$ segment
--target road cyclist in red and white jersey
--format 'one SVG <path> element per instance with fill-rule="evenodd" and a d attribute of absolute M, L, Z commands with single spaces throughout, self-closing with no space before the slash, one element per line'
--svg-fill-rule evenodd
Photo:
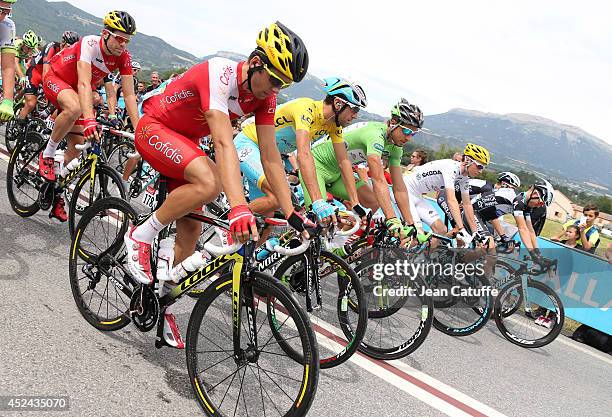
<path fill-rule="evenodd" d="M 37 102 L 37 96 L 39 89 L 42 85 L 43 78 L 49 70 L 51 58 L 65 48 L 78 42 L 81 36 L 77 33 L 72 31 L 65 31 L 60 42 L 49 42 L 42 51 L 32 58 L 31 64 L 26 71 L 26 83 L 24 91 L 24 106 L 16 117 L 16 121 L 21 124 L 25 123 L 27 117 L 35 107 Z"/>
<path fill-rule="evenodd" d="M 308 53 L 301 39 L 281 23 L 277 22 L 259 32 L 257 47 L 246 60 L 238 63 L 224 58 L 217 57 L 198 64 L 146 95 L 142 104 L 143 116 L 137 125 L 135 143 L 137 151 L 157 171 L 168 179 L 169 195 L 162 205 L 142 224 L 129 230 L 125 236 L 129 269 L 136 280 L 147 285 L 153 284 L 150 261 L 151 245 L 156 236 L 167 225 L 176 220 L 176 234 L 173 265 L 179 263 L 195 252 L 196 242 L 201 232 L 201 223 L 183 216 L 214 200 L 223 189 L 231 207 L 228 215 L 230 230 L 234 238 L 242 242 L 258 238 L 254 216 L 248 207 L 243 193 L 238 156 L 233 143 L 232 120 L 254 112 L 257 132 L 262 141 L 270 146 L 262 147 L 262 155 L 266 162 L 265 169 L 272 187 L 277 191 L 281 207 L 290 224 L 298 231 L 304 231 L 305 221 L 293 208 L 281 156 L 275 145 L 274 119 L 276 107 L 276 96 L 280 89 L 303 79 L 308 68 Z M 185 348 L 173 316 L 168 308 L 164 313 L 164 339 L 170 346 Z M 200 138 L 211 135 L 215 150 L 215 163 L 199 148 Z M 171 284 L 167 282 L 162 288 L 168 289 Z"/>
<path fill-rule="evenodd" d="M 64 155 L 64 164 L 79 156 L 80 151 L 75 148 L 75 144 L 84 143 L 81 134 L 88 140 L 99 140 L 93 104 L 93 91 L 106 75 L 117 69 L 122 76 L 122 83 L 127 111 L 133 121 L 137 122 L 139 118 L 134 89 L 130 55 L 126 48 L 136 30 L 135 20 L 126 11 L 111 11 L 103 19 L 103 28 L 101 36 L 85 36 L 75 44 L 63 50 L 51 59 L 50 68 L 43 80 L 43 89 L 47 98 L 60 112 L 55 121 L 54 127 L 46 147 L 39 157 L 39 174 L 48 181 L 55 182 L 55 175 L 53 165 L 56 150 L 62 139 L 68 135 L 68 147 Z M 54 204 L 51 215 L 63 222 L 67 219 L 63 199 L 60 195 Z"/>

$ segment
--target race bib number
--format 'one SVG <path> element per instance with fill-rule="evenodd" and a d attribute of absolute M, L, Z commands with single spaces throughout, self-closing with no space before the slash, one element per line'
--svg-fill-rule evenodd
<path fill-rule="evenodd" d="M 143 196 L 142 203 L 151 209 L 154 209 L 156 203 L 157 195 L 157 190 L 153 185 L 149 185 L 146 189 Z"/>
<path fill-rule="evenodd" d="M 45 120 L 45 124 L 48 129 L 53 130 L 55 122 L 50 118 L 49 118 Z"/>

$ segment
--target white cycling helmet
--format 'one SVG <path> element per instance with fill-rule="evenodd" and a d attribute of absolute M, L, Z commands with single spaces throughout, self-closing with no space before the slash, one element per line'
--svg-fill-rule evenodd
<path fill-rule="evenodd" d="M 498 182 L 502 183 L 502 182 L 507 184 L 515 188 L 519 188 L 521 184 L 519 177 L 515 174 L 511 172 L 501 172 L 498 176 Z"/>
<path fill-rule="evenodd" d="M 548 181 L 544 179 L 538 179 L 534 184 L 534 189 L 538 191 L 540 195 L 546 206 L 550 206 L 553 200 L 554 196 L 554 189 L 552 185 Z"/>
<path fill-rule="evenodd" d="M 141 64 L 136 61 L 132 61 L 131 65 L 133 70 L 135 69 L 140 70 L 141 68 Z"/>

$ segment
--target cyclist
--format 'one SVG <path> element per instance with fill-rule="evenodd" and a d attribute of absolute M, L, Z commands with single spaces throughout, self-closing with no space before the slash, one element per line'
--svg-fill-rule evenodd
<path fill-rule="evenodd" d="M 515 188 L 520 187 L 520 178 L 511 172 L 501 172 L 498 176 L 498 182 L 493 184 L 485 180 L 473 178 L 469 178 L 469 194 L 475 217 L 477 229 L 473 231 L 478 233 L 477 241 L 482 241 L 488 238 L 493 230 L 497 233 L 497 241 L 503 245 L 507 245 L 510 241 L 505 232 L 501 219 L 504 215 L 512 212 L 512 208 L 513 202 L 516 196 Z M 445 193 L 440 193 L 437 200 L 440 206 L 454 228 L 455 223 L 450 212 Z M 455 189 L 455 196 L 458 201 L 461 200 L 461 194 L 457 183 Z M 487 226 L 489 222 L 491 227 Z"/>
<path fill-rule="evenodd" d="M 469 196 L 469 177 L 474 177 L 480 174 L 490 161 L 490 156 L 488 150 L 481 146 L 469 143 L 465 147 L 461 162 L 448 159 L 436 160 L 415 168 L 411 173 L 404 177 L 404 181 L 407 187 L 409 198 L 410 210 L 418 229 L 421 230 L 423 220 L 436 234 L 447 234 L 447 228 L 442 222 L 436 210 L 421 194 L 443 191 L 446 195 L 446 199 L 451 216 L 455 223 L 454 231 L 466 245 L 471 242 L 472 236 L 464 226 L 458 201 L 455 195 L 455 186 L 459 190 L 468 226 L 472 230 L 477 230 L 474 213 Z"/>
<path fill-rule="evenodd" d="M 103 28 L 101 36 L 92 35 L 81 38 L 78 42 L 55 55 L 50 62 L 50 68 L 43 80 L 43 86 L 46 97 L 55 107 L 61 110 L 55 121 L 54 127 L 46 147 L 39 157 L 39 172 L 44 179 L 51 182 L 56 181 L 53 165 L 56 150 L 61 140 L 69 133 L 82 133 L 85 139 L 99 139 L 93 105 L 93 91 L 104 77 L 117 68 L 121 72 L 127 110 L 132 120 L 138 121 L 138 113 L 132 78 L 131 57 L 126 48 L 136 30 L 135 20 L 126 11 L 111 11 L 103 19 Z M 63 156 L 65 165 L 80 154 L 75 145 L 84 141 L 78 136 L 71 134 L 68 138 L 68 148 Z M 67 218 L 61 194 L 54 203 L 51 216 L 64 222 Z"/>
<path fill-rule="evenodd" d="M 104 81 L 112 83 L 113 90 L 110 95 L 107 95 L 107 102 L 109 109 L 109 114 L 108 118 L 110 122 L 118 126 L 122 124 L 126 126 L 126 120 L 118 120 L 117 112 L 125 108 L 124 100 L 120 100 L 123 91 L 121 83 L 121 76 L 118 72 L 117 74 L 109 74 Z M 132 69 L 132 73 L 134 84 L 134 90 L 136 94 L 138 83 L 137 75 L 142 66 L 136 61 L 131 61 Z"/>
<path fill-rule="evenodd" d="M 356 117 L 359 110 L 368 104 L 362 87 L 339 78 L 326 78 L 324 90 L 327 94 L 326 99 L 317 101 L 307 98 L 298 98 L 279 107 L 275 114 L 276 144 L 282 154 L 289 154 L 297 150 L 297 162 L 300 169 L 300 175 L 303 180 L 307 196 L 306 205 L 311 205 L 319 220 L 327 222 L 332 220 L 333 207 L 322 198 L 325 193 L 318 183 L 318 174 L 311 150 L 312 142 L 327 134 L 331 139 L 332 153 L 338 152 L 340 156 L 334 166 L 335 171 L 349 181 L 349 187 L 352 191 L 346 199 L 350 201 L 351 207 L 359 206 L 351 168 L 343 142 L 342 129 Z M 252 211 L 268 215 L 280 206 L 275 188 L 269 182 L 262 166 L 262 161 L 266 161 L 267 155 L 259 151 L 264 144 L 258 136 L 255 124 L 251 123 L 243 127 L 242 132 L 237 135 L 234 141 L 239 157 L 241 169 L 248 182 L 251 201 L 249 206 Z M 356 210 L 363 212 L 362 208 L 356 207 Z"/>
<path fill-rule="evenodd" d="M 258 236 L 254 217 L 247 205 L 242 190 L 239 163 L 233 140 L 231 120 L 254 112 L 258 135 L 263 143 L 274 143 L 274 114 L 276 107 L 276 95 L 281 88 L 304 79 L 308 65 L 308 53 L 301 39 L 279 21 L 261 30 L 256 41 L 257 47 L 246 60 L 238 63 L 219 56 L 198 64 L 146 95 L 142 104 L 143 116 L 136 128 L 136 148 L 142 157 L 159 173 L 169 178 L 168 186 L 170 193 L 162 205 L 142 224 L 129 230 L 124 237 L 128 253 L 128 267 L 135 279 L 144 284 L 152 283 L 150 260 L 151 243 L 161 229 L 175 220 L 177 232 L 173 262 L 177 264 L 193 253 L 201 230 L 201 223 L 182 217 L 215 199 L 223 188 L 231 208 L 228 215 L 230 232 L 243 243 L 251 236 L 256 240 Z M 293 211 L 280 156 L 276 147 L 269 147 L 265 150 L 272 174 L 268 179 L 278 192 L 283 211 L 293 227 L 300 231 L 304 231 L 304 219 Z M 165 310 L 164 339 L 171 346 L 185 348 L 170 310 Z M 216 164 L 209 159 L 199 146 L 200 138 L 210 134 L 214 143 Z"/>
<path fill-rule="evenodd" d="M 51 42 L 46 45 L 44 49 L 37 54 L 33 59 L 26 72 L 27 82 L 24 90 L 25 98 L 24 106 L 16 118 L 16 122 L 25 123 L 26 116 L 35 108 L 37 101 L 37 96 L 39 89 L 42 85 L 42 80 L 48 71 L 51 58 L 65 48 L 77 42 L 81 38 L 78 33 L 71 31 L 65 31 L 60 42 Z"/>
<path fill-rule="evenodd" d="M 12 6 L 17 0 L 0 0 L 0 48 L 2 81 L 2 95 L 3 99 L 0 103 L 0 122 L 5 122 L 12 119 L 14 115 L 13 105 L 15 81 L 15 72 L 14 57 L 16 53 L 13 45 L 15 36 L 15 23 L 8 17 L 12 10 Z"/>
<path fill-rule="evenodd" d="M 521 240 L 530 253 L 534 261 L 541 264 L 545 262 L 540 253 L 536 235 L 531 219 L 532 210 L 537 207 L 550 206 L 554 197 L 554 189 L 550 183 L 544 179 L 538 179 L 528 190 L 517 195 L 513 202 L 513 213 Z"/>
<path fill-rule="evenodd" d="M 25 88 L 27 83 L 26 68 L 30 59 L 36 51 L 40 42 L 40 38 L 32 30 L 28 30 L 23 36 L 23 38 L 15 40 L 15 49 L 16 53 L 15 58 L 15 63 L 16 77 L 18 78 L 20 87 Z"/>
<path fill-rule="evenodd" d="M 402 98 L 391 110 L 391 118 L 385 122 L 375 122 L 359 123 L 346 130 L 345 135 L 349 158 L 354 166 L 367 165 L 372 181 L 372 188 L 360 179 L 356 184 L 359 201 L 368 208 L 375 211 L 381 208 L 386 219 L 386 226 L 391 233 L 397 235 L 412 236 L 416 233 L 409 204 L 406 186 L 402 179 L 400 164 L 404 146 L 423 125 L 424 119 L 423 114 L 418 106 L 411 104 Z M 338 171 L 338 160 L 330 142 L 324 142 L 314 148 L 313 152 L 319 183 L 324 185 L 334 197 L 345 200 L 348 196 Z M 387 181 L 384 174 L 382 157 L 388 159 L 395 198 L 400 212 L 407 225 L 403 224 L 394 211 Z"/>

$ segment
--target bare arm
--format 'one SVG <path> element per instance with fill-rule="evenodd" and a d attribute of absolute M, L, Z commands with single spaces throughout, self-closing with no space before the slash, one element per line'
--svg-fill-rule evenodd
<path fill-rule="evenodd" d="M 139 121 L 139 117 L 137 101 L 136 95 L 134 89 L 134 81 L 132 75 L 123 75 L 121 79 L 124 99 L 125 104 L 127 112 L 130 118 L 132 125 L 135 130 Z"/>
<path fill-rule="evenodd" d="M 526 247 L 530 251 L 537 248 L 537 242 L 535 238 L 535 232 L 532 225 L 531 221 L 526 220 L 525 216 L 515 216 L 514 217 L 518 228 L 519 234 L 523 243 Z"/>
<path fill-rule="evenodd" d="M 227 197 L 231 207 L 247 204 L 243 193 L 238 156 L 233 141 L 233 131 L 230 120 L 228 115 L 218 110 L 208 110 L 205 114 L 206 119 L 211 131 L 211 135 L 215 149 L 216 156 L 215 160 L 218 167 L 223 189 Z"/>
<path fill-rule="evenodd" d="M 370 176 L 372 179 L 373 185 L 373 189 L 376 199 L 384 214 L 386 219 L 396 217 L 396 215 L 392 205 L 388 185 L 384 175 L 384 170 L 380 156 L 373 154 L 367 156 L 367 161 L 370 172 Z"/>
<path fill-rule="evenodd" d="M 352 164 L 348 156 L 348 153 L 344 142 L 339 143 L 333 143 L 334 152 L 340 168 L 341 176 L 346 189 L 351 207 L 359 203 L 355 182 L 355 180 L 352 169 Z"/>
<path fill-rule="evenodd" d="M 24 77 L 24 75 L 22 71 L 20 63 L 20 59 L 15 55 L 14 57 L 14 61 L 15 73 L 18 78 L 20 78 Z"/>
<path fill-rule="evenodd" d="M 409 204 L 409 195 L 405 184 L 403 180 L 401 169 L 399 166 L 390 166 L 390 172 L 393 185 L 392 185 L 396 203 L 401 214 L 406 223 L 410 224 L 414 224 Z"/>
<path fill-rule="evenodd" d="M 276 144 L 275 131 L 274 126 L 263 125 L 256 127 L 258 142 L 260 150 L 262 164 L 266 178 L 278 201 L 284 214 L 288 218 L 293 211 L 293 207 L 288 184 L 286 180 L 284 165 L 280 153 Z"/>
<path fill-rule="evenodd" d="M 104 83 L 104 86 L 106 94 L 106 101 L 108 106 L 109 112 L 109 114 L 115 115 L 116 113 L 117 99 L 116 91 L 112 84 L 113 83 L 109 81 Z"/>
<path fill-rule="evenodd" d="M 300 129 L 296 131 L 297 159 L 303 181 L 310 196 L 313 202 L 322 199 L 322 195 L 317 182 L 314 160 L 310 147 L 311 140 L 308 131 Z"/>
<path fill-rule="evenodd" d="M 470 228 L 473 232 L 477 232 L 477 227 L 475 219 L 475 216 L 472 204 L 468 193 L 462 193 L 461 195 L 462 199 L 462 203 L 465 214 L 466 219 Z"/>
<path fill-rule="evenodd" d="M 91 83 L 91 64 L 83 61 L 77 61 L 78 85 L 78 95 L 82 113 L 84 118 L 86 119 L 95 117 L 93 110 L 93 97 Z"/>
<path fill-rule="evenodd" d="M 3 52 L 0 54 L 0 58 L 2 73 L 2 78 L 3 98 L 12 100 L 14 98 L 15 76 L 15 52 Z"/>

